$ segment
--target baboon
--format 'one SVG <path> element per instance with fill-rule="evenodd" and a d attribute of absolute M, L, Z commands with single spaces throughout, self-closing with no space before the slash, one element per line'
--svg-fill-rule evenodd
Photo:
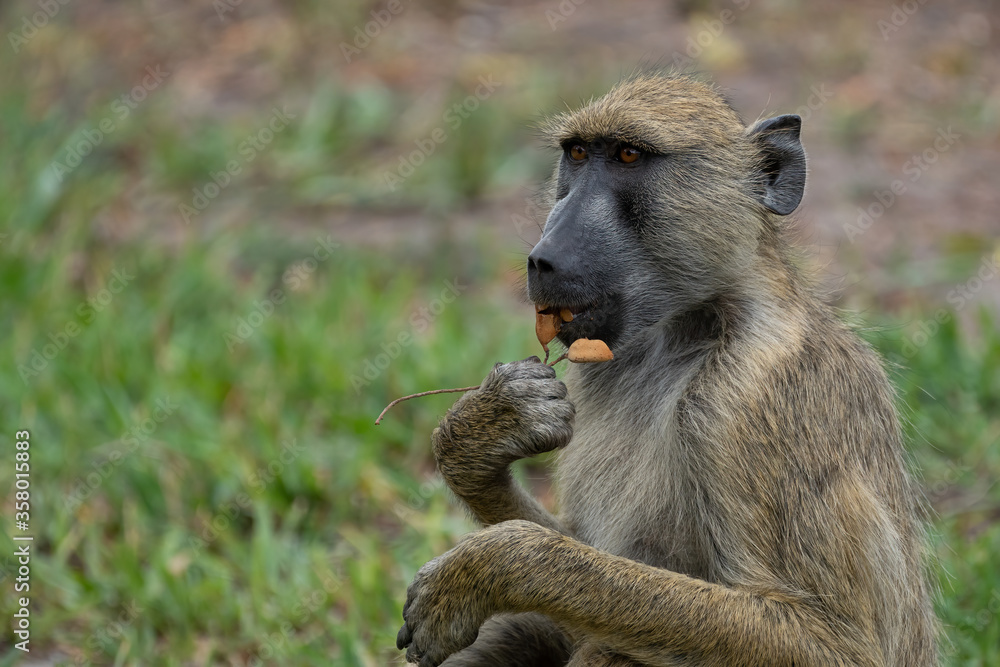
<path fill-rule="evenodd" d="M 783 220 L 802 200 L 806 170 L 798 116 L 783 115 L 746 125 L 713 86 L 686 75 L 646 73 L 627 78 L 601 99 L 548 121 L 544 132 L 562 155 L 545 195 L 550 210 L 541 239 L 527 258 L 528 296 L 534 303 L 573 311 L 558 337 L 566 345 L 581 337 L 604 340 L 615 353 L 613 362 L 570 366 L 562 383 L 538 358 L 497 365 L 478 389 L 462 395 L 431 436 L 438 467 L 450 488 L 485 527 L 421 568 L 408 590 L 397 646 L 421 666 L 565 665 L 896 665 L 910 667 L 936 664 L 936 630 L 926 572 L 920 496 L 908 473 L 892 389 L 877 354 L 825 305 L 791 249 Z M 557 449 L 558 518 L 549 513 L 512 478 L 511 462 Z"/>

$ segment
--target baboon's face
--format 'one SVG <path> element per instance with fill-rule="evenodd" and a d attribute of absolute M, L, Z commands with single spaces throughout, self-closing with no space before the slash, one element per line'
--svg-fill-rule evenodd
<path fill-rule="evenodd" d="M 548 218 L 543 236 L 528 258 L 528 285 L 530 298 L 537 304 L 569 310 L 575 315 L 573 321 L 563 324 L 560 339 L 567 345 L 579 338 L 601 339 L 613 347 L 629 317 L 626 298 L 642 275 L 643 253 L 638 226 L 646 216 L 643 205 L 651 201 L 650 183 L 656 182 L 656 162 L 663 158 L 642 151 L 630 144 L 613 139 L 599 138 L 592 141 L 572 139 L 565 142 L 556 180 L 555 204 Z"/>
<path fill-rule="evenodd" d="M 688 79 L 651 76 L 625 82 L 581 110 L 555 118 L 547 132 L 562 152 L 550 196 L 553 203 L 542 237 L 528 258 L 528 293 L 534 304 L 573 312 L 574 320 L 564 324 L 558 338 L 566 345 L 581 337 L 604 340 L 613 349 L 624 337 L 713 298 L 743 278 L 755 258 L 761 235 L 775 215 L 787 215 L 800 203 L 805 179 L 805 158 L 799 140 L 799 117 L 780 116 L 746 127 L 728 104 L 710 87 Z"/>

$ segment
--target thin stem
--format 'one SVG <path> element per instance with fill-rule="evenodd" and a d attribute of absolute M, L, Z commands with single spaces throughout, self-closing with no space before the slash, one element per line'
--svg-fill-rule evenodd
<path fill-rule="evenodd" d="M 479 385 L 474 386 L 459 388 L 430 390 L 401 397 L 394 400 L 385 407 L 375 421 L 375 425 L 379 425 L 381 421 L 389 409 L 401 402 L 414 398 L 435 394 L 465 392 L 480 388 Z"/>
<path fill-rule="evenodd" d="M 465 392 L 478 389 L 480 385 L 460 388 L 431 390 L 417 393 L 401 397 L 394 400 L 385 407 L 375 421 L 375 425 L 379 425 L 381 421 L 388 411 L 398 403 L 414 398 L 436 394 Z M 568 357 L 568 353 L 564 353 L 552 362 L 547 364 L 550 368 Z M 548 360 L 548 350 L 546 350 L 546 363 Z"/>

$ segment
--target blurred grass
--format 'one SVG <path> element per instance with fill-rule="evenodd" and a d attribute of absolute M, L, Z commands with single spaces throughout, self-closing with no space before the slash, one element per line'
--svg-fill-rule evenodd
<path fill-rule="evenodd" d="M 445 120 L 442 112 L 475 90 L 475 76 L 458 75 L 443 99 L 417 100 L 371 76 L 348 87 L 334 77 L 302 90 L 290 80 L 283 99 L 241 106 L 217 115 L 180 112 L 169 91 L 155 91 L 61 181 L 49 168 L 81 134 L 108 115 L 111 101 L 128 87 L 95 76 L 85 104 L 64 102 L 49 69 L 0 51 L 0 269 L 3 377 L 0 387 L 0 424 L 6 436 L 27 427 L 32 433 L 32 648 L 40 653 L 63 655 L 67 664 L 381 665 L 400 662 L 393 645 L 405 589 L 416 569 L 473 527 L 447 497 L 429 454 L 429 433 L 454 396 L 436 396 L 402 404 L 377 428 L 371 422 L 388 400 L 414 391 L 476 383 L 495 362 L 534 354 L 531 310 L 510 297 L 521 260 L 497 250 L 495 236 L 473 234 L 451 241 L 439 215 L 458 211 L 470 228 L 485 222 L 463 208 L 489 191 L 518 189 L 547 170 L 546 154 L 532 149 L 526 127 L 540 108 L 550 108 L 561 81 L 557 71 L 531 73 L 515 94 L 476 110 L 396 191 L 383 187 L 383 175 Z M 964 312 L 939 327 L 913 355 L 905 352 L 940 306 L 927 303 L 876 322 L 864 332 L 893 365 L 916 467 L 934 510 L 932 528 L 941 616 L 953 645 L 947 665 L 1000 665 L 1000 488 L 1000 336 L 995 315 Z M 374 209 L 430 227 L 434 246 L 359 246 L 323 230 L 328 212 Z M 275 104 L 297 116 L 188 226 L 176 208 L 239 154 L 241 142 L 265 125 Z M 12 469 L 5 456 L 1 470 L 0 587 L 12 586 Z M 79 36 L 55 20 L 29 47 L 87 54 Z M 859 115 L 831 120 L 841 142 L 860 141 Z M 363 21 L 368 9 L 348 2 L 343 26 Z M 19 660 L 5 633 L 0 643 L 0 666 Z M 972 276 L 976 263 L 967 260 L 947 274 L 957 282 Z M 294 9 L 305 26 L 321 13 L 300 2 Z M 581 96 L 604 87 L 588 80 L 567 86 Z M 0 595 L 0 617 L 10 618 L 15 596 Z M 989 246 L 974 245 L 960 250 L 978 258 Z"/>
<path fill-rule="evenodd" d="M 33 648 L 63 654 L 74 664 L 299 664 L 375 665 L 399 659 L 393 647 L 405 586 L 421 564 L 447 548 L 471 526 L 449 503 L 428 456 L 428 433 L 454 396 L 401 405 L 378 429 L 371 422 L 390 398 L 419 389 L 474 383 L 497 361 L 532 354 L 530 310 L 518 337 L 496 305 L 496 286 L 511 280 L 504 258 L 482 244 L 440 252 L 454 261 L 346 246 L 327 232 L 286 233 L 268 223 L 276 202 L 310 205 L 309 193 L 337 191 L 320 178 L 330 154 L 349 155 L 369 140 L 365 122 L 384 132 L 398 109 L 378 111 L 380 93 L 347 98 L 320 93 L 303 119 L 264 150 L 180 237 L 150 239 L 108 222 L 139 187 L 173 194 L 156 214 L 178 218 L 176 205 L 225 165 L 256 121 L 207 122 L 186 130 L 169 122 L 154 103 L 140 109 L 61 181 L 52 177 L 50 163 L 78 133 L 59 109 L 38 120 L 15 95 L 4 97 L 3 119 L 10 141 L 3 144 L 0 207 L 9 224 L 0 243 L 4 366 L 0 413 L 5 431 L 31 430 L 32 518 L 36 555 L 32 562 Z M 2 586 L 12 585 L 14 545 L 4 522 Z M 252 217 L 236 230 L 214 223 L 229 205 Z M 13 507 L 12 465 L 0 471 L 3 507 Z M 450 168 L 420 176 L 442 185 L 454 177 Z M 13 664 L 20 654 L 5 641 L 0 664 Z M 252 183 L 280 184 L 291 192 L 255 192 Z M 361 203 L 366 197 L 347 181 L 339 187 Z M 0 615 L 10 617 L 15 597 L 4 595 Z M 78 125 L 89 129 L 103 117 L 101 108 Z M 460 145 L 441 164 L 463 160 Z M 482 187 L 471 168 L 467 189 Z"/>
<path fill-rule="evenodd" d="M 282 278 L 291 257 L 310 258 L 313 243 L 221 235 L 173 254 L 154 246 L 94 248 L 76 281 L 57 282 L 63 257 L 47 252 L 53 237 L 21 230 L 3 244 L 3 317 L 13 325 L 4 341 L 4 359 L 23 364 L 46 343 L 45 332 L 59 332 L 117 263 L 136 278 L 25 386 L 8 365 L 0 403 L 6 432 L 29 426 L 32 432 L 33 522 L 38 540 L 33 567 L 34 636 L 72 656 L 87 656 L 96 664 L 201 664 L 261 657 L 274 650 L 280 664 L 382 664 L 396 658 L 392 645 L 405 585 L 417 567 L 449 546 L 469 525 L 450 504 L 432 473 L 426 436 L 453 397 L 435 397 L 401 405 L 376 429 L 371 419 L 391 397 L 420 389 L 474 383 L 495 360 L 521 358 L 531 353 L 530 312 L 497 311 L 495 300 L 476 298 L 505 274 L 486 247 L 476 249 L 481 268 L 458 276 L 440 269 L 443 263 L 420 263 L 340 247 L 295 290 Z M 1000 583 L 994 556 L 1000 548 L 997 477 L 1000 467 L 1000 341 L 993 321 L 983 318 L 984 338 L 974 343 L 948 324 L 909 360 L 901 354 L 907 327 L 883 327 L 869 334 L 891 361 L 908 364 L 894 372 L 908 414 L 910 438 L 930 497 L 938 508 L 934 529 L 943 599 L 940 608 L 958 652 L 954 664 L 997 664 L 996 617 Z M 230 352 L 226 340 L 277 289 L 285 296 L 269 317 Z M 381 366 L 402 331 L 415 337 L 368 386 L 361 386 L 368 360 Z M 469 287 L 435 317 L 424 320 L 419 308 L 433 306 L 454 280 Z M 157 402 L 176 407 L 159 422 L 155 420 Z M 12 497 L 12 480 L 5 470 L 1 482 L 6 500 Z M 4 596 L 0 615 L 12 613 L 12 597 Z M 72 498 L 82 487 L 87 495 L 77 507 Z M 257 258 L 248 272 L 243 257 Z"/>
<path fill-rule="evenodd" d="M 90 219 L 118 195 L 124 175 L 102 172 L 87 162 L 48 205 L 41 192 L 17 209 L 16 225 L 0 247 L 5 370 L 0 411 L 5 431 L 32 429 L 33 522 L 38 540 L 33 565 L 34 636 L 47 646 L 95 664 L 249 664 L 274 652 L 276 663 L 370 665 L 396 660 L 393 642 L 405 586 L 416 569 L 470 528 L 433 475 L 427 434 L 454 397 L 434 397 L 400 405 L 378 429 L 371 420 L 390 398 L 417 390 L 474 383 L 496 362 L 533 354 L 530 311 L 495 296 L 512 277 L 503 257 L 483 244 L 424 258 L 348 247 L 325 235 L 290 237 L 272 232 L 220 231 L 174 248 L 148 243 L 101 243 L 90 233 Z M 985 313 L 973 341 L 951 320 L 909 359 L 902 352 L 928 314 L 916 313 L 905 324 L 885 323 L 867 334 L 894 364 L 916 461 L 938 514 L 933 522 L 942 598 L 940 609 L 956 648 L 954 664 L 997 664 L 1000 575 L 997 570 L 1000 455 L 1000 335 Z M 135 277 L 87 322 L 78 307 L 101 294 L 115 270 Z M 82 329 L 35 374 L 19 379 L 32 360 L 72 321 Z M 34 166 L 3 179 L 8 196 L 39 181 L 39 141 L 23 154 Z M 9 508 L 13 481 L 7 467 L 0 474 L 0 489 Z M 12 596 L 2 597 L 0 616 L 12 613 Z M 450 282 L 461 288 L 453 303 L 445 304 Z M 160 422 L 156 405 L 176 406 Z M 412 345 L 398 346 L 401 332 L 412 335 Z"/>
<path fill-rule="evenodd" d="M 1000 340 L 995 317 L 981 310 L 975 337 L 961 331 L 953 317 L 914 354 L 908 346 L 917 340 L 928 315 L 911 317 L 905 325 L 893 324 L 866 334 L 894 366 L 893 376 L 900 395 L 906 421 L 906 431 L 920 479 L 933 510 L 931 531 L 941 596 L 938 609 L 951 645 L 945 646 L 946 665 L 1000 665 L 1000 573 L 995 556 L 1000 546 L 1000 409 Z"/>
<path fill-rule="evenodd" d="M 79 320 L 83 329 L 24 385 L 9 364 L 3 391 L 3 424 L 32 429 L 33 517 L 39 555 L 33 562 L 34 634 L 73 655 L 112 625 L 127 604 L 143 610 L 114 641 L 100 645 L 93 662 L 109 664 L 116 653 L 153 665 L 151 656 L 252 656 L 263 638 L 291 622 L 295 633 L 282 644 L 288 664 L 328 664 L 331 655 L 350 665 L 387 661 L 405 585 L 415 569 L 467 530 L 430 476 L 426 436 L 450 397 L 402 405 L 377 429 L 371 420 L 392 396 L 419 388 L 468 383 L 484 375 L 493 361 L 529 354 L 530 327 L 518 338 L 475 293 L 497 278 L 486 269 L 479 275 L 427 274 L 392 259 L 339 248 L 294 291 L 282 277 L 281 255 L 312 256 L 310 243 L 289 244 L 276 238 L 256 248 L 245 239 L 222 236 L 173 256 L 154 247 L 119 247 L 91 252 L 79 283 L 102 285 L 119 256 L 135 277 L 86 327 L 74 312 L 91 292 L 72 284 L 50 283 L 43 298 L 23 281 L 24 293 L 3 303 L 3 316 L 13 323 L 3 357 L 24 366 L 68 320 Z M 43 247 L 49 239 L 21 232 L 4 248 L 5 288 L 17 288 L 10 274 L 59 273 L 49 262 L 30 259 L 24 243 Z M 448 281 L 468 286 L 459 303 L 410 325 L 410 311 L 439 303 Z M 399 354 L 368 386 L 361 387 L 368 359 L 382 367 L 385 349 Z M 411 331 L 415 342 L 406 348 L 383 344 Z M 253 272 L 245 274 L 239 257 L 257 256 Z M 4 471 L 3 496 L 12 500 L 12 480 Z M 0 613 L 12 613 L 12 598 L 5 596 Z"/>

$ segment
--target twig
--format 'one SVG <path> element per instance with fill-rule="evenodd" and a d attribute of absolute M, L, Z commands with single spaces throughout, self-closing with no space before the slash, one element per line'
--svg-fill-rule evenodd
<path fill-rule="evenodd" d="M 563 354 L 556 359 L 552 362 L 547 365 L 551 367 L 553 366 L 567 358 L 568 358 L 568 352 Z"/>
<path fill-rule="evenodd" d="M 389 403 L 382 411 L 374 423 L 378 425 L 389 410 L 397 404 L 410 399 L 435 394 L 465 392 L 478 389 L 480 385 L 460 388 L 430 390 L 409 395 L 398 398 Z M 565 353 L 547 365 L 551 367 L 567 358 L 569 353 Z M 548 352 L 546 349 L 546 362 L 548 358 Z"/>
<path fill-rule="evenodd" d="M 375 425 L 379 425 L 381 421 L 389 409 L 399 403 L 410 399 L 434 394 L 466 392 L 471 390 L 478 389 L 480 385 L 477 385 L 469 387 L 431 390 L 417 393 L 398 398 L 389 403 L 382 411 L 375 421 Z"/>

